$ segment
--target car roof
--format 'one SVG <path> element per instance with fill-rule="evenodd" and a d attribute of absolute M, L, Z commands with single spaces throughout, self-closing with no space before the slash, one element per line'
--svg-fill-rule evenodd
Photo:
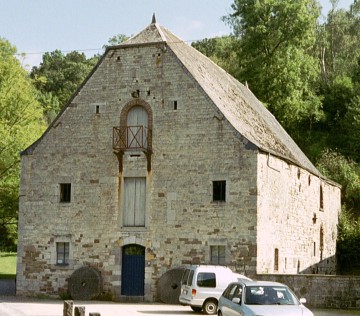
<path fill-rule="evenodd" d="M 227 270 L 231 271 L 231 269 L 229 267 L 216 265 L 190 265 L 188 266 L 184 266 L 185 269 L 192 269 L 211 270 L 217 269 L 222 270 Z"/>
<path fill-rule="evenodd" d="M 259 281 L 253 280 L 242 279 L 237 282 L 232 282 L 232 284 L 242 284 L 246 286 L 284 286 L 288 287 L 286 285 L 278 282 L 268 281 L 267 281 L 257 280 Z"/>

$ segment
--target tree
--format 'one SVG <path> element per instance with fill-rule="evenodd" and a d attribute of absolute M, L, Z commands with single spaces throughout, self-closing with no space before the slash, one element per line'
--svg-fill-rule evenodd
<path fill-rule="evenodd" d="M 106 48 L 106 46 L 115 46 L 120 44 L 128 39 L 129 37 L 124 34 L 119 34 L 112 36 L 108 41 L 108 45 L 104 45 L 103 48 Z"/>
<path fill-rule="evenodd" d="M 37 67 L 33 67 L 30 76 L 34 79 L 35 85 L 39 92 L 40 92 L 39 99 L 48 117 L 48 121 L 51 121 L 64 105 L 69 101 L 71 96 L 85 79 L 95 65 L 99 58 L 99 56 L 87 59 L 86 54 L 73 51 L 65 55 L 60 50 L 56 50 L 50 53 L 48 52 L 43 55 L 41 64 Z"/>
<path fill-rule="evenodd" d="M 18 205 L 18 195 L 20 168 L 20 158 L 19 153 L 32 143 L 40 136 L 44 129 L 42 117 L 43 114 L 42 109 L 36 98 L 37 94 L 28 75 L 14 56 L 16 49 L 6 40 L 0 38 L 0 149 L 0 229 L 1 235 L 0 248 L 8 248 L 15 243 Z"/>
<path fill-rule="evenodd" d="M 240 81 L 247 81 L 254 94 L 267 105 L 269 109 L 290 132 L 294 125 L 307 120 L 309 127 L 314 122 L 321 120 L 323 116 L 321 109 L 321 99 L 316 93 L 319 72 L 318 61 L 311 55 L 311 50 L 315 44 L 317 20 L 320 14 L 320 10 L 317 1 L 313 0 L 292 1 L 274 0 L 235 0 L 232 5 L 233 13 L 224 18 L 232 27 L 235 35 L 240 38 L 240 48 L 238 52 L 238 58 L 240 66 Z"/>
<path fill-rule="evenodd" d="M 352 211 L 356 216 L 360 216 L 360 178 L 357 164 L 353 161 L 348 159 L 344 156 L 337 152 L 333 150 L 325 149 L 322 154 L 319 158 L 317 163 L 317 167 L 322 174 L 327 177 L 342 185 L 341 195 L 342 203 L 346 208 Z"/>
<path fill-rule="evenodd" d="M 205 39 L 193 42 L 191 45 L 199 51 L 208 57 L 218 65 L 233 76 L 238 78 L 239 74 L 239 66 L 237 62 L 237 52 L 239 49 L 239 41 L 236 37 L 232 36 L 224 36 L 207 39 L 206 37 Z"/>

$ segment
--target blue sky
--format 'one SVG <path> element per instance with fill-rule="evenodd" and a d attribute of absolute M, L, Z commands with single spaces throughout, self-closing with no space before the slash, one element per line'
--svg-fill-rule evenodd
<path fill-rule="evenodd" d="M 39 64 L 43 52 L 49 52 L 58 49 L 64 52 L 75 50 L 83 50 L 89 56 L 103 52 L 102 46 L 107 44 L 109 38 L 120 33 L 129 36 L 137 33 L 151 23 L 152 13 L 156 13 L 157 22 L 170 30 L 184 40 L 189 42 L 201 39 L 228 34 L 232 31 L 220 18 L 230 13 L 233 0 L 110 0 L 0 0 L 0 37 L 5 38 L 13 45 L 17 47 L 18 53 L 26 53 L 26 59 L 22 61 L 24 66 Z M 338 6 L 348 9 L 353 0 L 339 0 Z M 325 14 L 330 8 L 330 0 L 320 0 Z"/>

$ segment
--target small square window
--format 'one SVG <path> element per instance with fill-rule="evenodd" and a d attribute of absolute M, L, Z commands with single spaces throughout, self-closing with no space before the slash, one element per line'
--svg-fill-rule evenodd
<path fill-rule="evenodd" d="M 60 186 L 60 202 L 67 203 L 69 203 L 71 200 L 71 183 L 61 183 Z"/>
<path fill-rule="evenodd" d="M 213 181 L 213 201 L 225 201 L 226 195 L 226 181 Z"/>
<path fill-rule="evenodd" d="M 56 245 L 56 249 L 57 255 L 56 264 L 59 265 L 68 265 L 69 263 L 69 243 L 67 242 L 57 242 Z"/>
<path fill-rule="evenodd" d="M 211 264 L 218 265 L 225 265 L 225 246 L 210 246 L 211 258 Z"/>

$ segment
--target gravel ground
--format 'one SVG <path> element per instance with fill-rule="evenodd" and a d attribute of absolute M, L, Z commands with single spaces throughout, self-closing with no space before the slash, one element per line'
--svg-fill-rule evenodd
<path fill-rule="evenodd" d="M 172 305 L 152 303 L 135 304 L 108 302 L 90 301 L 74 301 L 74 306 L 85 306 L 85 314 L 88 315 L 96 312 L 101 314 L 101 316 L 132 316 L 141 315 L 162 316 L 167 315 L 180 316 L 203 315 L 194 313 L 189 307 L 178 305 Z M 63 316 L 63 301 L 59 300 L 50 300 L 25 298 L 10 296 L 0 296 L 0 316 Z M 360 315 L 360 310 L 340 310 L 318 309 L 311 309 L 314 313 L 315 316 L 330 316 L 353 315 Z"/>

